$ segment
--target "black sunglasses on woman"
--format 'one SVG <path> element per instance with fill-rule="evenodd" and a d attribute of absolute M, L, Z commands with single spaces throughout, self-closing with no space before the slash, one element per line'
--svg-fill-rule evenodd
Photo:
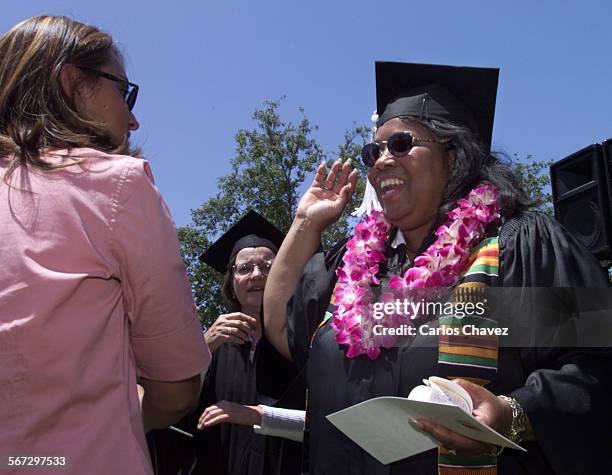
<path fill-rule="evenodd" d="M 137 84 L 127 81 L 127 80 L 106 72 L 91 68 L 85 67 L 78 67 L 82 70 L 119 83 L 125 85 L 125 90 L 122 90 L 122 93 L 130 111 L 132 110 L 135 104 L 138 95 L 139 87 Z"/>
<path fill-rule="evenodd" d="M 393 134 L 385 141 L 375 141 L 364 146 L 361 153 L 363 162 L 367 168 L 374 166 L 385 147 L 392 156 L 397 157 L 403 156 L 409 152 L 413 146 L 423 143 L 432 143 L 449 144 L 449 141 L 442 141 L 434 139 L 423 139 L 414 137 L 409 131 L 402 131 Z"/>

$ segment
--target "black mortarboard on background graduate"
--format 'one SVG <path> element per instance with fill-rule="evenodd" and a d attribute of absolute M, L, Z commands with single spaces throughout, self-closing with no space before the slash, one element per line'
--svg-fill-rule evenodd
<path fill-rule="evenodd" d="M 378 121 L 377 126 L 395 117 L 413 117 L 424 120 L 431 119 L 439 119 L 467 127 L 476 132 L 487 147 L 491 146 L 492 133 L 498 81 L 499 70 L 495 68 L 480 68 L 393 62 L 376 62 L 376 84 Z"/>
<path fill-rule="evenodd" d="M 225 273 L 227 266 L 232 259 L 241 249 L 255 247 L 266 247 L 277 252 L 285 236 L 282 232 L 262 216 L 254 210 L 250 210 L 247 214 L 231 227 L 198 258 L 221 273 Z"/>

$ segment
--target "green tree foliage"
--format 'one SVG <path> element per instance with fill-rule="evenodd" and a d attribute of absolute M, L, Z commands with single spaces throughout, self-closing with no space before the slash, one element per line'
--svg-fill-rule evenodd
<path fill-rule="evenodd" d="M 314 170 L 319 163 L 329 158 L 345 160 L 356 156 L 368 137 L 367 128 L 355 127 L 345 134 L 343 142 L 335 153 L 325 154 L 313 135 L 316 129 L 305 116 L 301 108 L 302 119 L 297 123 L 282 121 L 278 110 L 280 101 L 267 101 L 262 108 L 256 110 L 252 117 L 256 126 L 249 130 L 239 130 L 235 137 L 236 148 L 234 157 L 230 160 L 231 170 L 229 174 L 218 179 L 218 193 L 192 212 L 192 225 L 179 228 L 179 240 L 201 319 L 205 326 L 210 325 L 218 315 L 226 311 L 221 299 L 221 275 L 199 262 L 198 257 L 221 233 L 232 225 L 250 209 L 255 209 L 280 229 L 286 232 L 290 226 L 301 195 L 304 190 L 303 183 L 312 179 Z M 325 234 L 323 244 L 327 245 L 347 235 L 350 224 L 348 213 Z M 352 203 L 346 210 L 352 210 L 356 206 Z"/>
<path fill-rule="evenodd" d="M 554 160 L 534 160 L 532 156 L 528 155 L 525 160 L 519 160 L 515 154 L 510 163 L 518 177 L 519 181 L 539 210 L 547 214 L 552 216 L 553 212 L 550 182 L 549 168 Z"/>

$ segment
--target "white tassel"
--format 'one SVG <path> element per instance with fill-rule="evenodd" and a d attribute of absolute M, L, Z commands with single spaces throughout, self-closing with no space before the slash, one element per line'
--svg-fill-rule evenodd
<path fill-rule="evenodd" d="M 371 130 L 371 140 L 373 141 L 375 137 L 375 135 L 377 128 L 377 124 L 379 117 L 379 116 L 376 110 L 372 112 L 371 119 L 371 125 L 372 123 Z"/>
<path fill-rule="evenodd" d="M 361 205 L 353 211 L 352 216 L 362 217 L 368 214 L 373 210 L 382 210 L 382 207 L 377 197 L 375 190 L 368 180 L 366 178 L 366 186 L 363 199 Z M 376 132 L 376 124 L 379 117 L 376 111 L 374 111 L 371 117 L 372 127 L 371 139 L 373 142 Z"/>

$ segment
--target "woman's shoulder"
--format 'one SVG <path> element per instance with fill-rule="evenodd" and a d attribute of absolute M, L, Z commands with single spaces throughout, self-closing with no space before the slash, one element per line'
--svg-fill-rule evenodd
<path fill-rule="evenodd" d="M 55 175 L 59 179 L 69 181 L 71 187 L 84 187 L 88 189 L 110 192 L 118 192 L 125 188 L 130 189 L 139 184 L 148 188 L 155 184 L 154 178 L 148 162 L 141 158 L 127 155 L 113 154 L 90 148 L 74 148 L 70 149 L 47 152 L 41 157 L 49 163 L 59 166 L 51 175 Z"/>
<path fill-rule="evenodd" d="M 128 155 L 118 154 L 113 154 L 90 148 L 76 148 L 68 150 L 64 150 L 56 152 L 50 152 L 49 155 L 52 156 L 62 155 L 64 161 L 74 161 L 82 171 L 90 171 L 98 173 L 102 173 L 106 172 L 111 174 L 118 173 L 125 170 L 139 170 L 150 175 L 150 169 L 147 161 L 141 158 Z"/>
<path fill-rule="evenodd" d="M 567 250 L 573 250 L 580 253 L 592 254 L 582 241 L 574 234 L 567 229 L 558 221 L 554 217 L 537 210 L 526 210 L 510 218 L 503 220 L 499 232 L 499 242 L 500 248 L 511 248 L 515 246 L 529 247 L 531 246 L 535 248 L 547 247 L 557 248 L 558 251 Z"/>
<path fill-rule="evenodd" d="M 504 219 L 503 218 L 499 233 L 500 247 L 506 244 L 510 241 L 519 237 L 521 233 L 545 232 L 548 234 L 558 232 L 567 232 L 560 223 L 550 216 L 542 212 L 535 210 L 525 210 L 510 218 Z"/>
<path fill-rule="evenodd" d="M 41 158 L 53 167 L 53 170 L 28 169 L 33 178 L 33 188 L 61 196 L 61 199 L 89 209 L 106 216 L 115 216 L 127 205 L 136 206 L 140 209 L 146 205 L 159 208 L 160 195 L 154 181 L 153 175 L 147 161 L 133 156 L 106 153 L 92 148 L 74 148 L 50 151 L 41 154 Z"/>
<path fill-rule="evenodd" d="M 553 218 L 541 212 L 529 210 L 503 221 L 499 234 L 499 245 L 501 266 L 500 270 L 507 282 L 528 282 L 529 286 L 556 287 L 599 287 L 608 285 L 607 280 L 598 261 L 580 240 Z"/>

